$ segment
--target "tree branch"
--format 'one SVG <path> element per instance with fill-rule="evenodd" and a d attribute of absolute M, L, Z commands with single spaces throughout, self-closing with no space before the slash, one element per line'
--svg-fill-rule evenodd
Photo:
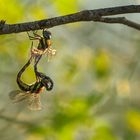
<path fill-rule="evenodd" d="M 116 23 L 123 24 L 136 29 L 139 30 L 140 30 L 140 24 L 138 24 L 127 19 L 123 17 L 115 18 L 104 18 L 102 17 L 116 15 L 120 14 L 139 13 L 140 13 L 140 5 L 127 5 L 129 6 L 124 6 L 108 8 L 92 10 L 86 10 L 72 14 L 67 15 L 53 18 L 40 20 L 32 22 L 21 23 L 15 24 L 6 24 L 0 23 L 0 35 L 5 34 L 16 33 L 29 31 L 42 29 L 45 28 L 49 28 L 60 25 L 77 22 L 84 21 L 92 21 L 110 23 Z"/>

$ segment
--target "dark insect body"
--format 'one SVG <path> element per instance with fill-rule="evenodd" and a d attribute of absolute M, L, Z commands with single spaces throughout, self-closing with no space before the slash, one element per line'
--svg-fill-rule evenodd
<path fill-rule="evenodd" d="M 21 80 L 21 77 L 23 73 L 31 63 L 32 59 L 32 56 L 28 61 L 22 68 L 19 72 L 17 76 L 17 83 L 20 89 L 25 92 L 36 93 L 40 93 L 44 87 L 49 91 L 50 90 L 53 88 L 53 82 L 50 77 L 49 77 L 42 73 L 37 71 L 37 65 L 37 64 L 36 62 L 34 66 L 35 68 L 36 67 L 35 69 L 34 67 L 35 70 L 35 74 L 38 74 L 36 75 L 38 78 L 38 80 L 34 83 L 30 85 L 29 85 L 25 83 Z"/>
<path fill-rule="evenodd" d="M 32 110 L 39 110 L 41 109 L 40 94 L 45 87 L 48 91 L 52 90 L 53 86 L 53 82 L 51 78 L 45 75 L 44 73 L 38 72 L 37 67 L 37 65 L 41 58 L 43 54 L 47 53 L 49 55 L 54 55 L 55 52 L 56 51 L 50 48 L 51 44 L 51 40 L 50 42 L 51 37 L 51 33 L 47 30 L 43 30 L 43 37 L 42 37 L 34 32 L 33 31 L 34 36 L 35 37 L 33 37 L 28 34 L 30 40 L 39 40 L 39 44 L 38 44 L 37 48 L 32 48 L 32 45 L 31 48 L 31 56 L 27 63 L 23 66 L 17 75 L 17 80 L 16 80 L 18 85 L 20 89 L 21 90 L 16 91 L 12 91 L 9 95 L 10 97 L 15 103 L 18 102 L 25 100 L 27 100 L 28 104 L 28 108 Z M 34 70 L 36 77 L 36 81 L 33 83 L 29 85 L 22 81 L 21 78 L 22 75 L 27 68 L 31 63 L 34 58 Z M 32 44 L 33 46 L 33 43 Z"/>

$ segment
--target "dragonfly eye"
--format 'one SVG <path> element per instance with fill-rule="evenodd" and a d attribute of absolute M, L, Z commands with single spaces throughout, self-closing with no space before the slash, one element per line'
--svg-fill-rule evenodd
<path fill-rule="evenodd" d="M 42 84 L 45 86 L 46 90 L 50 91 L 50 89 L 51 91 L 53 87 L 53 83 L 52 79 L 46 76 L 47 77 L 42 79 Z"/>
<path fill-rule="evenodd" d="M 47 30 L 43 30 L 43 37 L 46 39 L 51 39 L 51 32 L 50 32 Z"/>

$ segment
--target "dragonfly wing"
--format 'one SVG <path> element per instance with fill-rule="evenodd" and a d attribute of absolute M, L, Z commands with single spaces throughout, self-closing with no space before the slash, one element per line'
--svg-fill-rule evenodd
<path fill-rule="evenodd" d="M 9 93 L 9 95 L 10 99 L 13 100 L 14 103 L 20 102 L 21 101 L 26 100 L 29 95 L 29 93 L 25 93 L 19 90 L 16 90 Z"/>
<path fill-rule="evenodd" d="M 28 98 L 28 108 L 31 110 L 41 110 L 42 109 L 41 105 L 40 96 L 41 95 L 33 93 L 29 95 L 31 96 Z"/>
<path fill-rule="evenodd" d="M 22 92 L 19 90 L 15 90 L 13 91 L 12 91 L 9 93 L 9 97 L 12 101 L 14 99 L 17 94 L 18 94 Z"/>
<path fill-rule="evenodd" d="M 18 90 L 16 90 L 9 93 L 9 95 L 10 99 L 14 102 L 12 103 L 17 103 L 23 101 L 24 101 L 24 104 L 27 105 L 30 110 L 41 110 L 42 106 L 41 108 L 40 95 L 39 94 L 33 93 L 29 93 Z"/>

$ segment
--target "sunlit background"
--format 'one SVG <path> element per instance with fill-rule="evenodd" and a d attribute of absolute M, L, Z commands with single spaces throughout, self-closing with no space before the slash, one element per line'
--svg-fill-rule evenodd
<path fill-rule="evenodd" d="M 44 56 L 39 64 L 39 70 L 45 73 L 53 79 L 54 83 L 54 88 L 51 92 L 44 91 L 41 97 L 43 108 L 41 111 L 31 111 L 23 107 L 19 104 L 13 104 L 9 98 L 9 92 L 18 88 L 16 81 L 16 75 L 21 68 L 27 61 L 30 55 L 30 51 L 31 41 L 29 40 L 26 32 L 22 33 L 5 35 L 0 36 L 0 110 L 0 139 L 3 140 L 86 140 L 140 140 L 140 54 L 140 32 L 123 25 L 95 23 L 93 22 L 83 22 L 66 25 L 57 26 L 49 30 L 52 32 L 52 47 L 57 50 L 57 55 L 48 62 L 46 57 Z M 106 7 L 134 4 L 139 4 L 140 0 L 85 0 L 13 0 L 0 0 L 0 19 L 4 19 L 8 23 L 12 24 L 17 23 L 39 20 L 72 13 L 87 9 L 108 8 Z M 27 83 L 31 83 L 35 81 L 35 76 L 33 70 L 33 66 L 31 66 L 25 73 L 22 78 Z M 138 14 L 128 14 L 127 17 L 136 21 L 140 19 Z M 41 35 L 41 30 L 37 32 Z"/>

